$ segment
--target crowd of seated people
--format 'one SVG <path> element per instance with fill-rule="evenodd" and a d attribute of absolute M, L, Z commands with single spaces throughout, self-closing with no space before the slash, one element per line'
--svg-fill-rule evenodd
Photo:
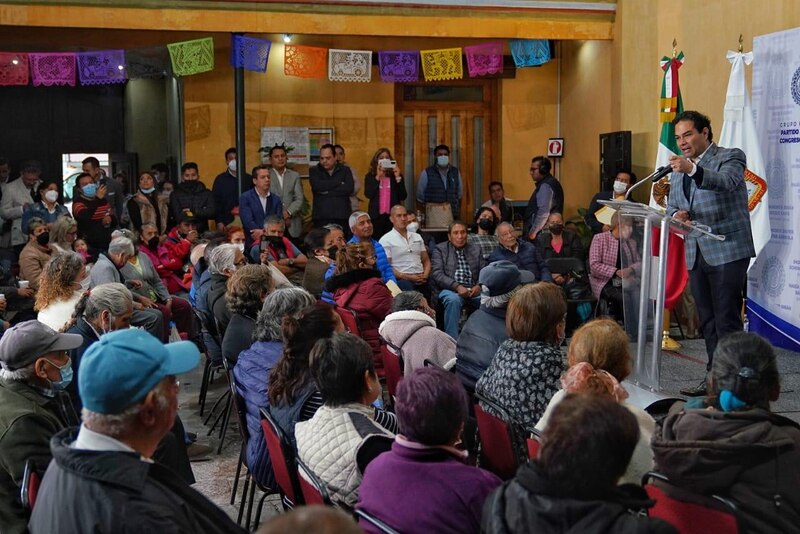
<path fill-rule="evenodd" d="M 653 466 L 676 484 L 701 495 L 722 494 L 737 502 L 739 521 L 751 531 L 789 531 L 797 522 L 799 505 L 792 490 L 798 483 L 800 428 L 768 411 L 779 390 L 773 351 L 766 342 L 748 333 L 719 347 L 705 404 L 677 405 L 658 426 L 647 413 L 627 403 L 623 382 L 631 371 L 630 338 L 617 320 L 591 320 L 576 331 L 565 351 L 569 274 L 550 272 L 547 261 L 565 257 L 587 262 L 586 248 L 553 206 L 532 241 L 507 221 L 511 208 L 498 183 L 491 186 L 492 200 L 474 215 L 475 228 L 454 219 L 440 244 L 427 239 L 404 205 L 405 184 L 387 149 L 379 149 L 363 182 L 369 211 L 352 211 L 353 169 L 325 155 L 312 172 L 313 212 L 313 228 L 303 228 L 303 201 L 282 202 L 279 192 L 301 190 L 285 165 L 285 150 L 277 148 L 275 167 L 260 166 L 240 181 L 234 164 L 218 177 L 213 193 L 201 183 L 197 164 L 184 164 L 178 186 L 159 180 L 154 171 L 139 174 L 136 192 L 125 200 L 92 160 L 78 177 L 71 212 L 62 204 L 58 184 L 41 181 L 36 164 L 25 165 L 19 179 L 3 184 L 0 216 L 5 221 L 0 261 L 0 493 L 0 530 L 43 532 L 96 528 L 113 532 L 130 527 L 200 532 L 238 532 L 224 514 L 191 488 L 190 437 L 177 414 L 177 377 L 198 364 L 194 340 L 214 366 L 227 365 L 246 412 L 245 465 L 263 488 L 276 486 L 261 424 L 261 410 L 268 411 L 302 461 L 328 490 L 334 504 L 350 512 L 371 514 L 399 532 L 672 531 L 669 525 L 638 515 L 652 505 L 638 483 Z M 474 466 L 470 402 L 522 429 L 542 431 L 541 453 L 507 482 Z M 622 284 L 637 284 L 639 258 L 628 228 L 614 224 L 600 231 L 589 249 L 587 270 L 596 295 L 615 304 Z M 31 458 L 44 478 L 41 500 L 31 517 L 18 500 L 25 460 Z M 402 377 L 393 400 L 381 382 L 386 345 L 403 357 Z M 437 177 L 461 178 L 445 159 L 427 173 L 426 197 L 435 198 Z M 18 449 L 36 426 L 36 442 L 23 457 Z M 253 188 L 232 200 L 227 190 L 252 182 Z M 134 501 L 135 509 L 124 519 L 109 513 Z M 731 449 L 731 455 L 714 456 L 719 443 Z M 166 343 L 176 332 L 190 343 Z M 377 530 L 364 518 L 358 524 L 369 533 Z M 524 443 L 516 442 L 514 453 L 522 459 Z M 709 464 L 725 476 L 709 474 Z"/>

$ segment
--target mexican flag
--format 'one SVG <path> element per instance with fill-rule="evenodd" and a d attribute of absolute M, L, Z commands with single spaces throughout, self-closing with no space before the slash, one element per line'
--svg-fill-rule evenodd
<path fill-rule="evenodd" d="M 662 81 L 659 115 L 661 131 L 655 168 L 668 165 L 670 156 L 681 154 L 676 142 L 672 120 L 684 110 L 679 85 L 679 70 L 684 62 L 684 54 L 681 52 L 671 58 L 666 56 L 659 62 L 664 73 Z M 665 308 L 672 309 L 680 299 L 688 280 L 688 273 L 685 261 L 685 251 L 683 239 L 674 234 L 670 234 L 668 244 L 669 248 L 666 285 Z M 663 211 L 666 209 L 670 186 L 666 178 L 651 187 L 650 205 Z M 659 231 L 655 231 L 653 238 L 653 255 L 659 255 Z"/>
<path fill-rule="evenodd" d="M 766 175 L 764 162 L 756 133 L 755 124 L 750 101 L 745 82 L 745 65 L 749 65 L 753 60 L 753 52 L 746 53 L 727 51 L 727 59 L 732 63 L 724 110 L 724 119 L 718 145 L 728 148 L 739 148 L 746 154 L 747 166 L 745 173 L 752 234 L 757 256 L 771 238 L 771 232 L 767 182 L 763 179 Z M 750 265 L 752 267 L 756 258 L 752 258 Z"/>

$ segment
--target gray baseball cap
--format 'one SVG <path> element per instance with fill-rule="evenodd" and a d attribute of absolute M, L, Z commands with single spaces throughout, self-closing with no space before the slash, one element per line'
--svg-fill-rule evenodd
<path fill-rule="evenodd" d="M 512 262 L 506 260 L 502 260 L 491 263 L 483 268 L 480 272 L 479 277 L 479 284 L 488 288 L 490 297 L 502 295 L 508 293 L 521 284 L 528 284 L 536 281 L 535 276 L 529 271 L 525 270 L 521 270 Z"/>
<path fill-rule="evenodd" d="M 11 371 L 26 367 L 47 353 L 74 349 L 82 345 L 84 341 L 82 335 L 58 333 L 46 325 L 36 320 L 32 320 L 19 323 L 6 331 L 0 339 L 0 367 Z"/>

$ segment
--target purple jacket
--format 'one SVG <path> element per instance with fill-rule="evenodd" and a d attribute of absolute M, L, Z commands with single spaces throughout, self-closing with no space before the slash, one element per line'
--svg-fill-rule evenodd
<path fill-rule="evenodd" d="M 501 480 L 493 474 L 476 467 L 469 466 L 445 450 L 437 448 L 413 449 L 395 441 L 391 450 L 379 456 L 368 465 L 359 490 L 359 500 L 357 507 L 377 517 L 399 532 L 435 532 L 439 534 L 464 534 L 480 532 L 481 515 L 483 504 L 490 493 L 501 485 Z M 368 533 L 379 533 L 374 527 L 362 520 L 359 525 Z"/>

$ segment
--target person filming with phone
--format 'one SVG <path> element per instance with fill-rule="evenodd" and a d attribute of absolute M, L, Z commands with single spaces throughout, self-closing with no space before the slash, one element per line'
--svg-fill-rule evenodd
<path fill-rule="evenodd" d="M 369 172 L 365 176 L 364 185 L 364 193 L 369 200 L 368 212 L 372 221 L 374 230 L 374 238 L 378 240 L 393 228 L 390 216 L 392 206 L 402 204 L 408 196 L 404 180 L 397 163 L 393 158 L 391 152 L 388 148 L 383 147 L 378 149 L 371 160 Z"/>
<path fill-rule="evenodd" d="M 264 230 L 259 241 L 251 250 L 251 258 L 258 259 L 258 263 L 272 265 L 280 271 L 291 282 L 296 285 L 302 285 L 305 267 L 308 261 L 307 256 L 300 251 L 285 235 L 285 221 L 279 215 L 268 216 L 264 224 Z"/>

